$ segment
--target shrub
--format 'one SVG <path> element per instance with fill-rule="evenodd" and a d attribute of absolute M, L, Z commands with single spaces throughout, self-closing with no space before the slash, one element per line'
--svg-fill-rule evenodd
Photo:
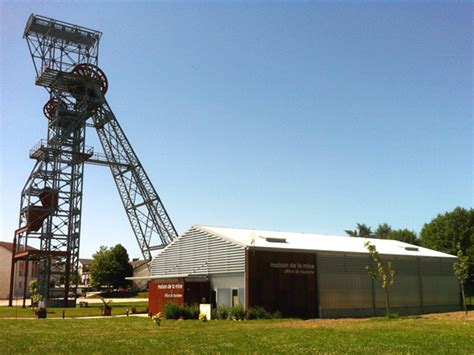
<path fill-rule="evenodd" d="M 217 309 L 216 308 L 212 308 L 211 311 L 211 319 L 215 320 L 218 319 Z"/>
<path fill-rule="evenodd" d="M 182 306 L 174 302 L 170 302 L 165 304 L 164 311 L 165 317 L 168 319 L 172 319 L 176 320 L 181 318 L 184 319 L 198 319 L 199 315 L 199 307 L 195 305 L 186 305 Z"/>
<path fill-rule="evenodd" d="M 217 308 L 216 310 L 217 318 L 218 319 L 224 320 L 229 318 L 229 309 L 226 305 L 222 305 L 218 307 Z"/>
<path fill-rule="evenodd" d="M 253 319 L 269 319 L 273 316 L 262 307 L 258 306 L 247 309 L 246 315 L 246 318 L 250 320 Z"/>
<path fill-rule="evenodd" d="M 183 307 L 174 302 L 170 302 L 165 304 L 164 309 L 164 314 L 166 319 L 174 319 L 176 320 L 183 316 Z"/>
<path fill-rule="evenodd" d="M 271 318 L 276 319 L 282 318 L 282 316 L 281 312 L 277 310 L 277 311 L 272 312 L 271 314 Z"/>
<path fill-rule="evenodd" d="M 183 318 L 186 319 L 198 319 L 199 317 L 200 311 L 198 306 L 196 305 L 185 305 L 183 308 Z"/>
<path fill-rule="evenodd" d="M 236 305 L 231 308 L 230 307 L 229 314 L 230 318 L 234 320 L 243 320 L 245 317 L 245 312 L 246 314 L 244 307 L 241 305 Z"/>
<path fill-rule="evenodd" d="M 386 317 L 390 319 L 398 319 L 399 317 L 398 313 L 392 312 L 390 312 Z"/>

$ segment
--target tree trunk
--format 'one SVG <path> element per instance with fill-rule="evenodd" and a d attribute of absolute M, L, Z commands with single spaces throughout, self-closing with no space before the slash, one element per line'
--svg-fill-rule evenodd
<path fill-rule="evenodd" d="M 387 288 L 384 288 L 385 293 L 386 309 L 386 316 L 389 317 L 390 317 L 390 311 L 389 294 Z"/>
<path fill-rule="evenodd" d="M 468 315 L 466 302 L 465 295 L 464 286 L 465 285 L 461 284 L 461 288 L 462 300 L 465 313 L 466 317 Z"/>

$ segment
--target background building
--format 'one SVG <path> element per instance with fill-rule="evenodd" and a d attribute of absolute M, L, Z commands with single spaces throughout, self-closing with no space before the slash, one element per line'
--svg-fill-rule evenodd
<path fill-rule="evenodd" d="M 80 258 L 79 261 L 78 269 L 79 279 L 79 284 L 84 287 L 89 287 L 91 286 L 90 265 L 92 264 L 93 260 L 94 259 L 90 259 Z"/>
<path fill-rule="evenodd" d="M 11 243 L 0 241 L 0 299 L 6 299 L 9 297 L 10 289 L 10 283 L 11 267 L 13 244 Z M 18 261 L 15 273 L 13 294 L 14 298 L 19 297 L 23 297 L 23 294 L 25 282 L 25 269 L 26 265 L 25 261 Z M 29 282 L 32 280 L 37 278 L 39 267 L 37 261 L 31 261 L 29 265 L 28 275 L 26 281 L 26 296 L 29 297 Z M 33 250 L 35 248 L 28 247 Z"/>
<path fill-rule="evenodd" d="M 133 277 L 140 279 L 132 281 L 132 287 L 134 291 L 147 291 L 148 280 L 146 278 L 150 275 L 150 271 L 148 267 L 148 263 L 146 260 L 134 259 L 130 262 L 133 268 Z"/>
<path fill-rule="evenodd" d="M 410 314 L 458 310 L 460 306 L 459 287 L 453 272 L 454 256 L 394 240 L 371 239 L 322 235 L 201 226 L 194 226 L 161 251 L 151 262 L 150 291 L 150 314 L 160 311 L 166 302 L 189 303 L 200 302 L 204 297 L 216 306 L 241 304 L 247 307 L 260 306 L 270 311 L 280 311 L 283 316 L 314 317 L 348 317 L 381 315 L 385 313 L 385 298 L 378 281 L 372 281 L 365 268 L 374 265 L 363 243 L 368 240 L 375 245 L 384 260 L 391 261 L 396 272 L 395 285 L 390 289 L 392 311 L 402 314 Z"/>

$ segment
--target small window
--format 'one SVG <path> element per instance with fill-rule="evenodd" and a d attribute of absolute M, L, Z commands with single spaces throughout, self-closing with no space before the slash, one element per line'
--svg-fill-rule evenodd
<path fill-rule="evenodd" d="M 232 289 L 232 306 L 235 306 L 239 304 L 239 298 L 238 289 Z"/>
<path fill-rule="evenodd" d="M 417 247 L 405 247 L 405 250 L 410 251 L 419 251 L 419 248 Z"/>
<path fill-rule="evenodd" d="M 278 238 L 272 237 L 268 237 L 264 239 L 267 240 L 265 241 L 272 243 L 285 243 L 287 242 L 285 238 Z"/>

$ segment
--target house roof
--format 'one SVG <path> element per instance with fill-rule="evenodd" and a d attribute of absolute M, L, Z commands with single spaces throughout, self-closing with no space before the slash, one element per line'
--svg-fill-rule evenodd
<path fill-rule="evenodd" d="M 412 256 L 442 257 L 447 258 L 455 258 L 455 256 L 403 242 L 396 240 L 392 240 L 329 235 L 319 234 L 297 233 L 248 229 L 196 225 L 192 227 L 222 238 L 228 241 L 241 246 L 250 247 L 276 249 L 285 249 L 338 252 L 359 253 L 369 253 L 363 244 L 367 241 L 376 246 L 377 250 L 380 254 Z"/>
<path fill-rule="evenodd" d="M 147 264 L 149 262 L 146 260 L 134 260 L 130 261 L 130 263 L 134 269 L 135 269 Z"/>
<path fill-rule="evenodd" d="M 6 242 L 2 241 L 0 241 L 0 247 L 3 247 L 8 250 L 11 251 L 13 250 L 13 243 Z"/>
<path fill-rule="evenodd" d="M 83 265 L 90 265 L 93 261 L 93 259 L 81 258 L 80 257 L 79 262 Z"/>
<path fill-rule="evenodd" d="M 11 252 L 13 251 L 13 243 L 2 241 L 0 241 L 0 247 L 4 247 L 6 249 Z M 29 250 L 37 250 L 36 248 L 29 246 L 26 248 Z"/>

